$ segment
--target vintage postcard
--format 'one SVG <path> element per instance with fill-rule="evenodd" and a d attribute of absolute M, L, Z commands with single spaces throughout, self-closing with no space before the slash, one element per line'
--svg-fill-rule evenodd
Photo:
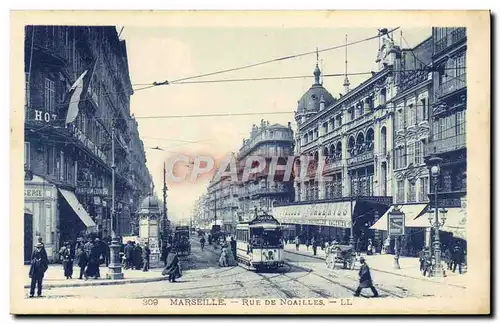
<path fill-rule="evenodd" d="M 486 11 L 119 11 L 15 11 L 11 13 L 11 272 L 10 285 L 11 313 L 18 314 L 486 314 L 490 313 L 490 13 Z"/>

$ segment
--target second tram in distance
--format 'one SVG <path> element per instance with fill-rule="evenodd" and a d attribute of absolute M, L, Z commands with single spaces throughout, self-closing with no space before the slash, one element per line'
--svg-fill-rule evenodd
<path fill-rule="evenodd" d="M 284 264 L 284 249 L 282 228 L 279 222 L 272 216 L 262 211 L 260 214 L 256 214 L 255 218 L 248 222 L 242 222 L 237 225 L 236 233 L 237 247 L 237 261 L 246 265 L 258 271 L 267 268 L 277 269 Z"/>

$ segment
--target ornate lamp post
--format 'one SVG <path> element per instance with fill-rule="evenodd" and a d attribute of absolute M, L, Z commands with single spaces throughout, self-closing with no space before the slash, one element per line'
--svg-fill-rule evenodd
<path fill-rule="evenodd" d="M 116 218 L 115 199 L 115 171 L 116 167 L 115 160 L 115 119 L 112 122 L 112 167 L 112 195 L 111 218 L 111 229 L 112 239 L 110 247 L 110 260 L 107 278 L 112 279 L 123 279 L 124 277 L 122 270 L 119 253 L 120 246 L 118 240 L 116 233 L 116 226 L 118 222 Z"/>
<path fill-rule="evenodd" d="M 440 164 L 442 163 L 442 159 L 436 156 L 432 156 L 427 162 L 429 167 L 430 173 L 434 181 L 434 201 L 435 205 L 434 210 L 429 210 L 429 221 L 432 228 L 434 228 L 434 242 L 433 240 L 434 257 L 435 263 L 432 269 L 431 275 L 435 277 L 443 277 L 443 268 L 441 262 L 441 250 L 439 234 L 439 228 L 444 225 L 446 218 L 446 210 L 442 210 L 442 217 L 440 222 L 439 218 L 439 214 L 438 210 L 439 208 L 438 195 L 438 187 L 440 172 Z"/>

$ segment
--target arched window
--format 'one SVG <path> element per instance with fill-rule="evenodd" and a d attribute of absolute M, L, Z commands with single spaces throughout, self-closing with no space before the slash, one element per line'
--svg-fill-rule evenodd
<path fill-rule="evenodd" d="M 366 137 L 365 142 L 367 145 L 367 149 L 371 151 L 373 150 L 374 140 L 374 132 L 372 128 L 369 128 L 366 133 Z"/>
<path fill-rule="evenodd" d="M 380 141 L 381 145 L 381 151 L 385 156 L 387 152 L 387 130 L 385 126 L 381 128 L 381 137 Z"/>
<path fill-rule="evenodd" d="M 351 136 L 348 141 L 348 146 L 349 156 L 353 156 L 355 154 L 354 150 L 355 148 L 356 142 L 353 136 Z"/>

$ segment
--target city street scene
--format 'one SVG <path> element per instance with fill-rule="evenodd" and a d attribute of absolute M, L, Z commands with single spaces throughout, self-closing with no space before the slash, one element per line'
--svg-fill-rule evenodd
<path fill-rule="evenodd" d="M 24 297 L 27 301 L 126 298 L 152 304 L 167 299 L 170 305 L 220 305 L 239 298 L 242 306 L 258 305 L 258 299 L 276 299 L 279 306 L 312 306 L 354 305 L 357 301 L 397 299 L 470 298 L 467 223 L 467 27 L 430 27 L 381 26 L 377 28 L 206 28 L 196 27 L 27 25 L 24 30 L 25 105 L 24 134 Z"/>

